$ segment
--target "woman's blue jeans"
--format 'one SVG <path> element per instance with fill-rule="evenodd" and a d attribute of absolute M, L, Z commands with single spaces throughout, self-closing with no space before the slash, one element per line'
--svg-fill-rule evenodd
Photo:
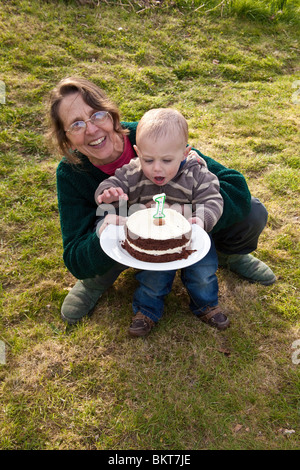
<path fill-rule="evenodd" d="M 212 307 L 218 305 L 218 283 L 216 273 L 218 265 L 217 255 L 213 241 L 210 250 L 204 258 L 191 266 L 181 269 L 181 279 L 190 297 L 190 307 L 193 313 L 197 315 L 201 314 L 208 306 Z M 133 303 L 133 311 L 135 315 L 139 311 L 156 322 L 161 318 L 163 313 L 165 296 L 170 293 L 175 276 L 177 270 L 169 271 L 139 271 L 136 275 L 139 285 L 134 294 Z"/>

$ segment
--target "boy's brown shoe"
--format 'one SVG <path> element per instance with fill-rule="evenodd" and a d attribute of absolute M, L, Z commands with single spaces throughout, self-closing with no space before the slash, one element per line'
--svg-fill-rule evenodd
<path fill-rule="evenodd" d="M 230 321 L 227 317 L 222 311 L 219 306 L 214 306 L 216 307 L 208 307 L 202 315 L 197 315 L 198 318 L 202 321 L 213 327 L 217 328 L 219 330 L 224 330 L 229 327 L 230 323 Z"/>
<path fill-rule="evenodd" d="M 140 312 L 136 312 L 138 313 L 133 317 L 132 322 L 129 328 L 129 333 L 131 336 L 135 336 L 137 337 L 141 336 L 145 336 L 150 333 L 151 329 L 155 326 L 155 322 L 151 319 Z"/>

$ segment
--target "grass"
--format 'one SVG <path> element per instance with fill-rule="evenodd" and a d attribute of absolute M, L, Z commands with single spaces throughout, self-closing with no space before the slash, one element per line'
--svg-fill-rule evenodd
<path fill-rule="evenodd" d="M 299 32 L 296 13 L 300 2 L 255 2 L 239 1 L 209 2 L 165 1 L 158 4 L 144 1 L 101 2 L 47 1 L 2 1 L 0 8 L 0 79 L 5 85 L 5 101 L 0 103 L 1 293 L 0 339 L 5 345 L 6 360 L 0 366 L 0 448 L 16 450 L 35 449 L 144 449 L 167 450 L 173 449 L 294 450 L 299 448 L 299 364 L 292 360 L 293 342 L 299 339 L 299 97 L 294 83 L 299 83 Z M 269 287 L 249 284 L 224 270 L 219 269 L 220 303 L 231 316 L 232 326 L 222 334 L 196 322 L 188 308 L 188 299 L 178 277 L 167 300 L 163 320 L 148 338 L 133 340 L 126 335 L 131 316 L 131 300 L 136 283 L 133 270 L 126 271 L 103 297 L 91 319 L 73 328 L 66 328 L 60 318 L 60 305 L 75 281 L 63 264 L 54 172 L 61 157 L 50 150 L 45 140 L 45 105 L 48 93 L 61 78 L 72 74 L 87 77 L 103 87 L 120 108 L 123 120 L 138 120 L 148 108 L 162 106 L 174 106 L 187 117 L 190 128 L 190 142 L 204 153 L 245 175 L 252 193 L 263 201 L 269 210 L 269 222 L 261 237 L 256 254 L 276 272 L 279 282 Z"/>

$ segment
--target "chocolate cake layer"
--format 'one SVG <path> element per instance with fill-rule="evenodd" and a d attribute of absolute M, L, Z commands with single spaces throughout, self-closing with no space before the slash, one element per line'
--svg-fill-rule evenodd
<path fill-rule="evenodd" d="M 128 243 L 125 239 L 121 246 L 133 257 L 141 261 L 155 263 L 160 263 L 174 261 L 182 259 L 186 259 L 195 251 L 188 248 L 184 248 L 179 254 L 178 252 L 169 254 L 167 253 L 160 255 L 147 254 L 146 252 L 140 252 L 133 249 Z"/>
<path fill-rule="evenodd" d="M 138 238 L 128 230 L 125 225 L 125 235 L 127 240 L 132 244 L 136 246 L 141 249 L 150 250 L 160 251 L 164 251 L 167 249 L 172 249 L 186 245 L 191 238 L 192 230 L 178 238 L 167 239 L 165 240 L 160 240 L 149 238 L 145 239 L 140 237 Z"/>

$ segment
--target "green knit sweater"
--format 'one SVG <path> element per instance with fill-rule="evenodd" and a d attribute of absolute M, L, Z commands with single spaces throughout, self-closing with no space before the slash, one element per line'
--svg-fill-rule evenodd
<path fill-rule="evenodd" d="M 71 273 L 78 279 L 84 279 L 103 274 L 114 264 L 113 260 L 102 251 L 99 239 L 95 231 L 96 212 L 97 208 L 94 197 L 98 185 L 109 176 L 90 163 L 87 157 L 80 153 L 81 163 L 75 165 L 68 162 L 64 157 L 57 167 L 57 184 L 58 202 L 63 243 L 63 256 L 65 264 Z M 230 226 L 246 217 L 250 210 L 250 204 L 251 196 L 244 177 L 237 171 L 225 167 L 195 149 L 206 162 L 209 170 L 218 177 L 220 184 L 220 191 L 224 201 L 224 208 L 222 216 L 214 228 L 213 233 Z M 137 122 L 131 123 L 122 123 L 123 127 L 128 128 L 130 132 L 129 137 L 131 144 L 135 144 L 135 138 Z"/>

